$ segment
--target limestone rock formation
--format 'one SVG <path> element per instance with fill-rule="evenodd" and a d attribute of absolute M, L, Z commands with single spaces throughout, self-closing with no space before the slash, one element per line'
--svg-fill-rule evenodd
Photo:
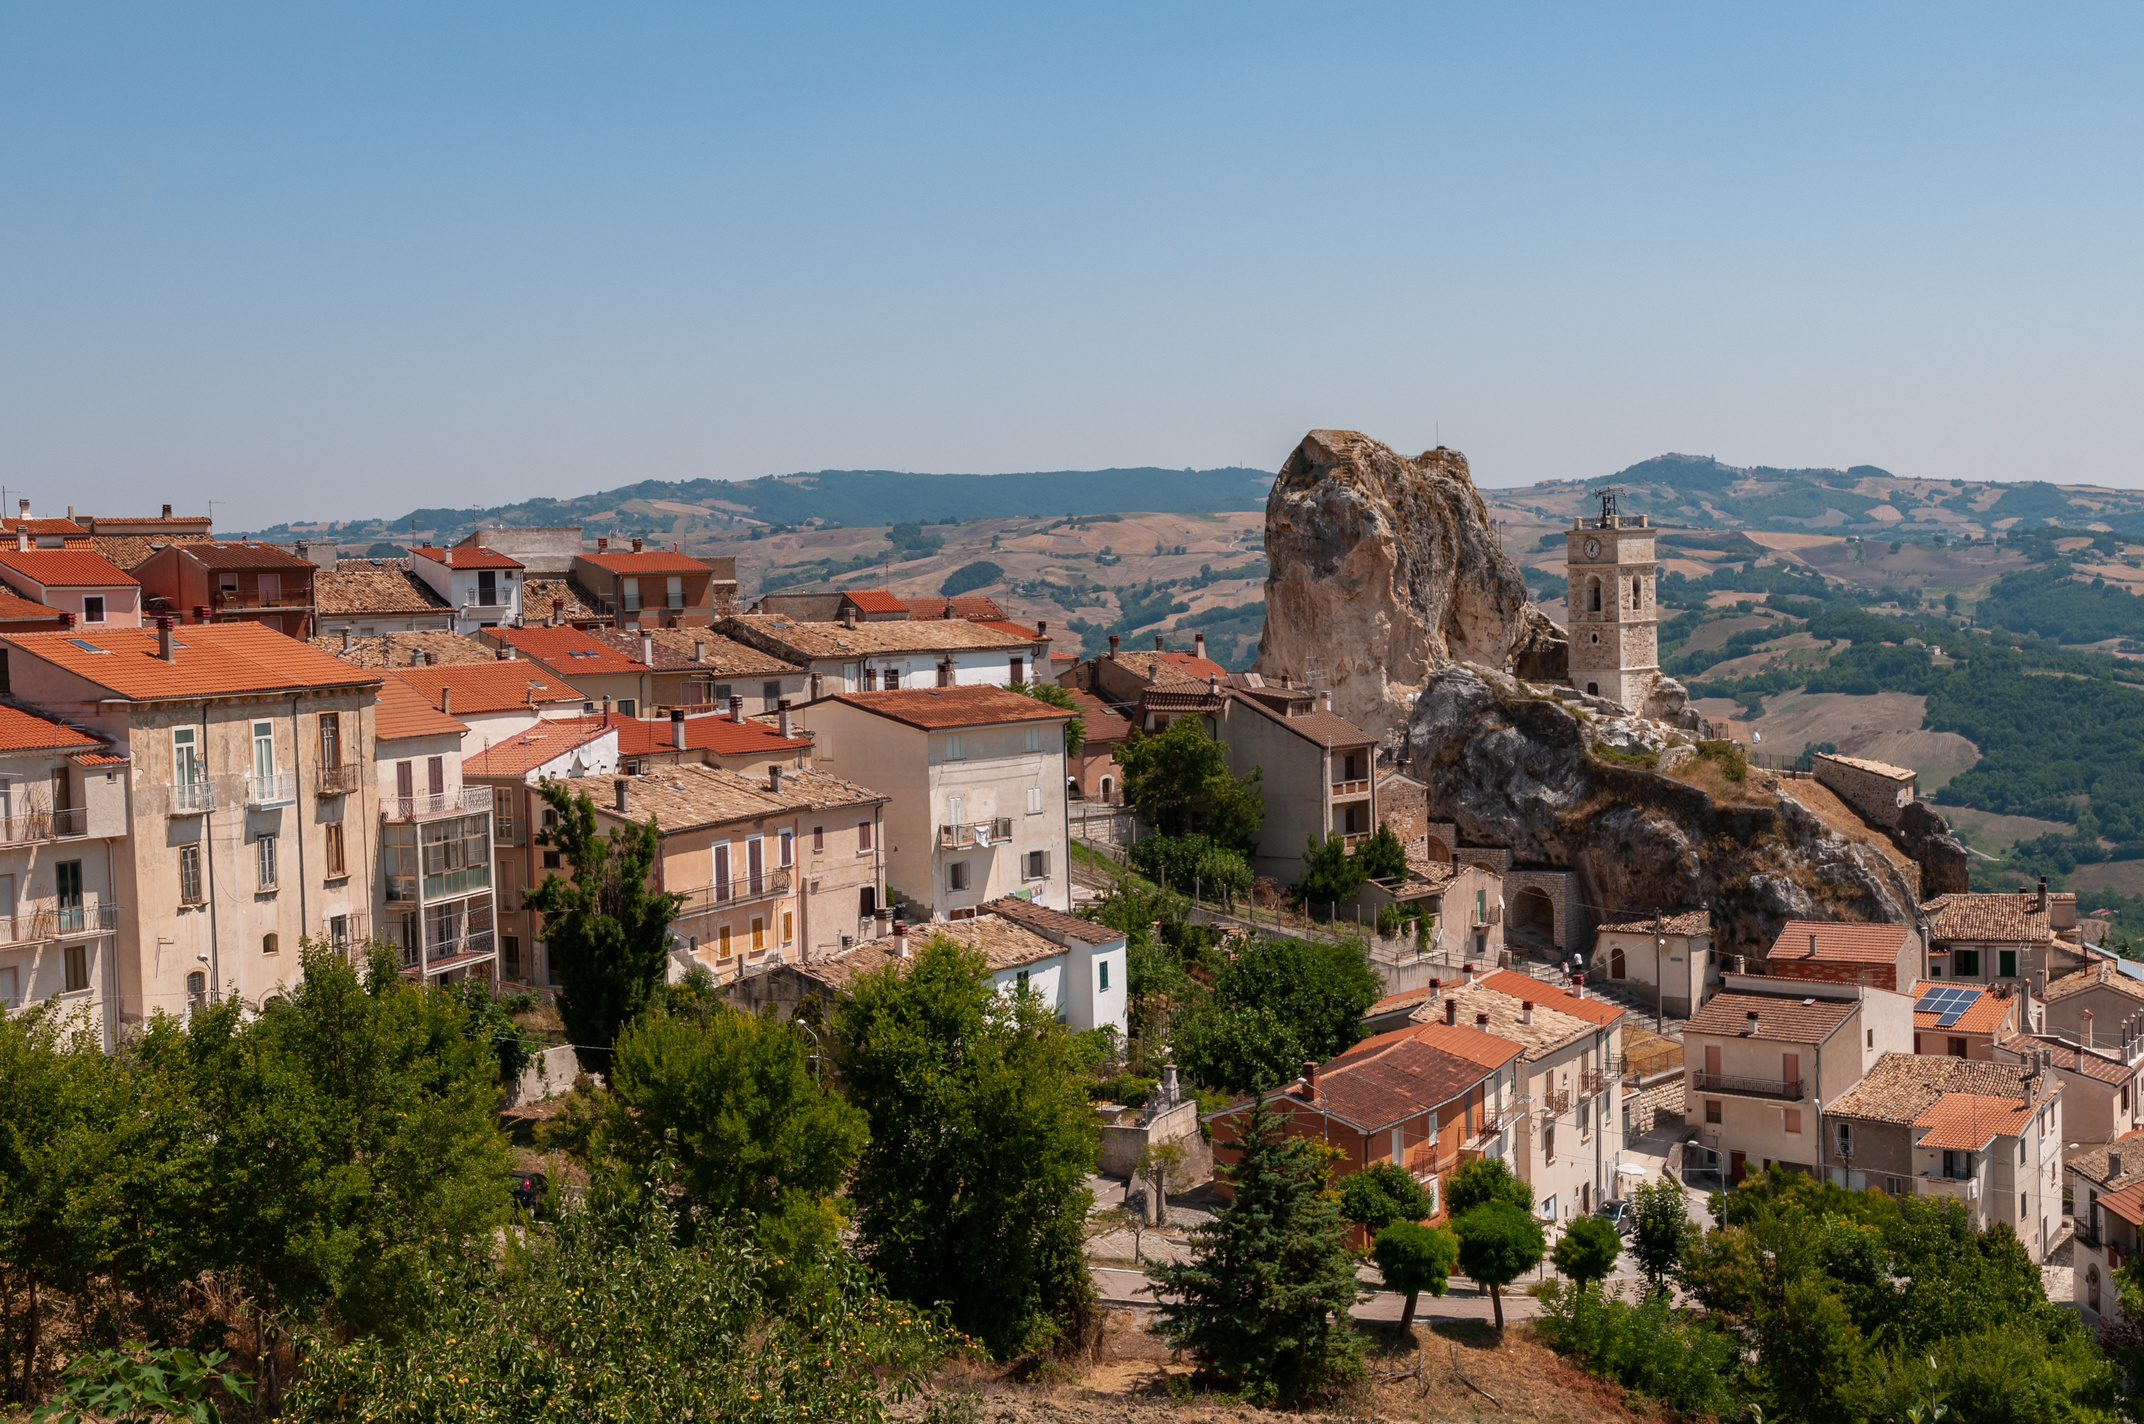
<path fill-rule="evenodd" d="M 1463 455 L 1441 447 L 1411 459 L 1354 431 L 1314 430 L 1285 461 L 1268 500 L 1265 544 L 1272 571 L 1266 586 L 1266 622 L 1256 671 L 1298 677 L 1314 666 L 1319 685 L 1332 691 L 1334 712 L 1396 744 L 1407 721 L 1411 699 L 1444 663 L 1471 661 L 1501 671 L 1523 650 L 1531 676 L 1561 676 L 1562 634 L 1529 604 L 1520 567 L 1503 553 Z"/>
<path fill-rule="evenodd" d="M 1894 863 L 1875 847 L 1845 840 L 1792 798 L 1790 782 L 1752 806 L 1719 804 L 1703 790 L 1654 771 L 1605 762 L 1592 754 L 1595 744 L 1627 755 L 1658 750 L 1667 764 L 1689 757 L 1686 739 L 1650 719 L 1610 716 L 1532 693 L 1516 680 L 1491 669 L 1446 665 L 1429 674 L 1407 728 L 1413 775 L 1426 784 L 1429 819 L 1453 821 L 1463 842 L 1510 847 L 1515 862 L 1577 870 L 1592 915 L 1632 907 L 1710 906 L 1723 953 L 1761 953 L 1787 919 L 1810 917 L 1911 923 L 1914 891 Z"/>
<path fill-rule="evenodd" d="M 1945 894 L 1962 893 L 1969 891 L 1970 859 L 1966 846 L 1951 832 L 1945 818 L 1926 803 L 1916 800 L 1903 807 L 1896 825 L 1886 829 L 1896 846 L 1921 866 L 1923 894 L 1926 899 Z"/>

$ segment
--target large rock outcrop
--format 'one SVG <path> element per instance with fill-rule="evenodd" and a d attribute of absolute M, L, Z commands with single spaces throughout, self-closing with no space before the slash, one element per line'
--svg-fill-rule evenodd
<path fill-rule="evenodd" d="M 1693 755 L 1685 738 L 1662 724 L 1544 698 L 1493 669 L 1447 665 L 1428 676 L 1407 727 L 1413 774 L 1427 785 L 1428 818 L 1453 822 L 1463 842 L 1510 847 L 1515 862 L 1576 870 L 1592 914 L 1638 906 L 1707 906 L 1714 914 L 1716 943 L 1726 953 L 1761 954 L 1789 918 L 1817 918 L 1909 923 L 1915 915 L 1912 887 L 1882 850 L 1843 838 L 1791 797 L 1791 782 L 1765 786 L 1750 804 L 1722 804 L 1702 789 L 1659 772 L 1605 762 L 1592 753 L 1596 744 L 1627 755 L 1658 752 L 1666 765 Z"/>
<path fill-rule="evenodd" d="M 1916 800 L 1903 807 L 1896 825 L 1885 829 L 1898 847 L 1921 866 L 1924 898 L 1969 891 L 1970 861 L 1968 848 L 1952 833 L 1946 819 L 1929 804 Z"/>
<path fill-rule="evenodd" d="M 1523 648 L 1532 676 L 1562 676 L 1563 635 L 1529 604 L 1520 567 L 1503 553 L 1463 455 L 1441 447 L 1411 459 L 1355 431 L 1310 431 L 1284 464 L 1268 498 L 1265 545 L 1272 572 L 1266 586 L 1266 622 L 1256 671 L 1300 677 L 1314 666 L 1319 685 L 1332 691 L 1334 711 L 1397 746 L 1408 720 L 1410 703 L 1440 665 L 1465 661 L 1503 670 Z"/>

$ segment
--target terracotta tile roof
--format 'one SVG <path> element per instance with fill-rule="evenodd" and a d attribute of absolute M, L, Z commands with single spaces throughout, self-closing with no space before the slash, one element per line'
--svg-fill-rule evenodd
<path fill-rule="evenodd" d="M 67 757 L 74 764 L 85 767 L 109 767 L 125 765 L 130 760 L 126 755 L 115 753 L 79 753 Z"/>
<path fill-rule="evenodd" d="M 1376 737 L 1335 714 L 1321 710 L 1298 716 L 1289 716 L 1256 698 L 1246 696 L 1234 698 L 1237 705 L 1254 711 L 1313 743 L 1329 750 L 1335 747 L 1375 744 Z"/>
<path fill-rule="evenodd" d="M 710 574 L 714 571 L 703 561 L 673 551 L 645 550 L 638 553 L 627 551 L 611 551 L 599 553 L 584 553 L 578 556 L 581 561 L 616 575 L 633 576 L 656 574 Z"/>
<path fill-rule="evenodd" d="M 1895 963 L 1912 927 L 1900 924 L 1879 924 L 1795 920 L 1787 923 L 1771 947 L 1768 957 L 1775 960 L 1812 960 L 1819 963 L 1855 963 L 1885 965 Z"/>
<path fill-rule="evenodd" d="M 570 678 L 575 674 L 637 674 L 645 669 L 638 659 L 606 641 L 567 624 L 556 627 L 531 625 L 518 628 L 504 625 L 483 630 L 480 640 L 490 645 L 512 647 L 525 658 L 542 663 L 562 677 Z M 630 645 L 638 640 L 625 639 Z"/>
<path fill-rule="evenodd" d="M 51 749 L 101 748 L 105 744 L 98 738 L 68 726 L 61 722 L 14 707 L 0 705 L 0 752 Z M 113 759 L 123 762 L 125 757 Z"/>
<path fill-rule="evenodd" d="M 813 738 L 802 736 L 781 737 L 777 727 L 749 718 L 740 723 L 731 721 L 727 715 L 709 712 L 685 717 L 686 749 L 706 751 L 721 755 L 766 755 L 779 758 L 812 748 Z M 618 732 L 620 756 L 640 756 L 675 750 L 670 718 L 634 718 L 611 712 L 606 723 L 604 714 L 576 719 L 580 724 L 599 727 L 606 725 Z"/>
<path fill-rule="evenodd" d="M 1049 641 L 1049 637 L 1037 627 L 1007 619 L 969 619 L 978 626 L 988 628 L 1010 636 L 1031 641 Z"/>
<path fill-rule="evenodd" d="M 1370 1038 L 1318 1068 L 1315 1098 L 1310 1097 L 1307 1083 L 1290 1089 L 1287 1096 L 1299 1105 L 1320 1110 L 1367 1133 L 1385 1129 L 1461 1097 L 1521 1053 L 1519 1046 L 1470 1026 L 1452 1027 L 1440 1024 L 1412 1026 Z"/>
<path fill-rule="evenodd" d="M 173 544 L 191 544 L 212 542 L 206 531 L 195 534 L 179 532 L 167 536 L 125 535 L 94 535 L 89 542 L 91 550 L 121 569 L 132 570 L 161 550 L 162 546 Z"/>
<path fill-rule="evenodd" d="M 807 671 L 802 666 L 707 629 L 670 628 L 646 630 L 657 651 L 657 670 L 699 670 L 714 676 L 797 675 Z M 637 636 L 618 630 L 596 629 L 591 634 L 615 647 L 628 640 L 637 647 Z M 698 662 L 693 659 L 696 647 L 704 654 Z"/>
<path fill-rule="evenodd" d="M 524 777 L 530 772 L 578 748 L 598 742 L 606 735 L 606 728 L 598 720 L 572 719 L 555 721 L 545 721 L 463 758 L 463 777 Z"/>
<path fill-rule="evenodd" d="M 1098 922 L 1015 897 L 1004 897 L 989 902 L 978 908 L 1026 927 L 1058 942 L 1068 940 L 1092 946 L 1120 944 L 1127 938 L 1124 934 Z"/>
<path fill-rule="evenodd" d="M 717 623 L 719 629 L 793 658 L 853 658 L 876 653 L 936 653 L 960 650 L 1025 650 L 1033 641 L 965 620 L 859 622 L 853 629 L 838 622 L 802 622 L 779 615 L 730 615 Z"/>
<path fill-rule="evenodd" d="M 1998 1136 L 2018 1137 L 2026 1128 L 2035 1110 L 2032 1104 L 2015 1099 L 1982 1095 L 1966 1092 L 1947 1093 L 1915 1118 L 1911 1126 L 1921 1133 L 1916 1144 L 1925 1148 L 1982 1151 Z"/>
<path fill-rule="evenodd" d="M 405 567 L 350 567 L 346 565 L 316 572 L 313 583 L 316 611 L 325 617 L 373 614 L 428 614 L 449 611 L 452 606 Z"/>
<path fill-rule="evenodd" d="M 2065 1168 L 2104 1188 L 2117 1188 L 2131 1184 L 2144 1183 L 2144 1128 L 2118 1136 L 2110 1143 L 2086 1144 L 2064 1151 L 2063 1158 Z M 2111 1172 L 2110 1154 L 2116 1152 L 2122 1155 L 2122 1170 L 2118 1173 Z"/>
<path fill-rule="evenodd" d="M 531 579 L 523 582 L 522 605 L 525 617 L 531 619 L 550 617 L 556 604 L 565 603 L 559 615 L 567 621 L 579 622 L 602 617 L 586 599 L 584 594 L 568 579 Z"/>
<path fill-rule="evenodd" d="M 1878 761 L 1824 752 L 1820 757 L 1851 768 L 1899 780 L 1912 780 L 1917 775 L 1913 770 Z"/>
<path fill-rule="evenodd" d="M 1983 987 L 1978 997 L 1953 1024 L 1939 1029 L 1938 1021 L 1943 1015 L 1933 1012 L 1912 1014 L 1916 1030 L 1966 1035 L 1981 1034 L 1991 1035 L 1998 1031 L 2009 1017 L 2016 1000 L 2002 998 Z M 1922 994 L 1933 988 L 1972 988 L 1971 983 L 1948 980 L 1918 980 L 1906 992 L 1917 1004 Z"/>
<path fill-rule="evenodd" d="M 57 618 L 59 611 L 46 605 L 19 596 L 10 591 L 0 590 L 0 624 L 15 622 L 48 622 Z"/>
<path fill-rule="evenodd" d="M 9 533 L 25 528 L 33 537 L 44 536 L 59 536 L 63 538 L 89 538 L 90 530 L 70 518 L 56 517 L 10 517 L 5 520 L 5 531 Z"/>
<path fill-rule="evenodd" d="M 1520 1000 L 1532 999 L 1539 1008 L 1547 1008 L 1603 1026 L 1615 1023 L 1624 1017 L 1624 1007 L 1596 997 L 1580 998 L 1556 984 L 1543 981 L 1509 970 L 1497 970 L 1486 975 L 1483 982 L 1490 987 Z"/>
<path fill-rule="evenodd" d="M 1477 1026 L 1477 1016 L 1484 1013 L 1489 1015 L 1488 1033 L 1519 1045 L 1527 1061 L 1536 1060 L 1578 1038 L 1589 1037 L 1598 1030 L 1594 1017 L 1562 1012 L 1531 989 L 1539 982 L 1516 975 L 1530 987 L 1524 992 L 1515 995 L 1482 980 L 1470 986 L 1462 980 L 1442 985 L 1440 992 L 1417 1008 L 1412 1016 L 1419 1023 L 1442 1021 L 1446 999 L 1457 999 L 1457 1026 Z M 1520 1022 L 1524 1005 L 1529 1000 L 1535 1005 L 1530 1024 Z"/>
<path fill-rule="evenodd" d="M 2112 989 L 2134 999 L 2144 1000 L 2144 982 L 2125 976 L 2113 964 L 2102 962 L 2048 982 L 2042 994 L 2043 999 L 2050 1002 L 2097 987 Z"/>
<path fill-rule="evenodd" d="M 136 579 L 95 552 L 69 549 L 26 551 L 7 548 L 0 550 L 0 566 L 15 572 L 25 579 L 47 588 L 140 586 Z"/>
<path fill-rule="evenodd" d="M 938 937 L 980 952 L 992 973 L 1024 967 L 1063 955 L 1066 949 L 1037 932 L 997 914 L 980 914 L 969 920 L 911 925 L 911 956 Z M 890 936 L 801 966 L 799 971 L 842 993 L 861 975 L 889 967 L 904 974 L 915 960 L 896 957 L 896 936 Z"/>
<path fill-rule="evenodd" d="M 1370 1019 L 1405 1008 L 1416 1007 L 1435 996 L 1440 1003 L 1444 991 L 1442 985 L 1434 986 L 1422 986 L 1398 992 L 1376 1001 L 1365 1011 L 1363 1018 Z"/>
<path fill-rule="evenodd" d="M 1657 922 L 1662 933 L 1681 936 L 1699 936 L 1711 934 L 1711 922 L 1708 910 L 1666 910 L 1659 912 L 1660 918 Z M 1655 911 L 1625 908 L 1597 927 L 1597 932 L 1653 934 L 1656 928 Z"/>
<path fill-rule="evenodd" d="M 865 613 L 910 612 L 908 603 L 884 589 L 845 589 L 840 591 L 841 596 L 860 611 Z"/>
<path fill-rule="evenodd" d="M 2038 1050 L 2047 1050 L 2055 1068 L 2116 1086 L 2128 1083 L 2136 1073 L 2135 1068 L 2095 1051 L 2086 1050 L 2051 1035 L 2041 1034 L 2013 1033 L 1994 1041 L 1997 1047 L 2024 1056 Z"/>
<path fill-rule="evenodd" d="M 451 709 L 456 717 L 583 703 L 583 695 L 554 674 L 547 673 L 527 662 L 488 660 L 482 662 L 388 669 L 389 673 L 413 686 L 432 707 L 439 708 L 443 689 L 451 689 Z"/>
<path fill-rule="evenodd" d="M 454 734 L 466 734 L 469 729 L 465 723 L 440 712 L 409 684 L 396 677 L 382 678 L 375 707 L 375 737 L 381 741 Z"/>
<path fill-rule="evenodd" d="M 1417 855 L 1409 854 L 1406 859 L 1408 869 L 1407 884 L 1418 883 L 1432 889 L 1445 888 L 1460 872 L 1461 868 L 1447 861 L 1433 860 Z M 1500 879 L 1500 875 L 1491 867 L 1470 866 L 1465 868 L 1479 869 Z"/>
<path fill-rule="evenodd" d="M 2144 1181 L 2126 1186 L 2114 1192 L 2100 1197 L 2098 1203 L 2105 1211 L 2127 1222 L 2132 1226 L 2144 1226 Z"/>
<path fill-rule="evenodd" d="M 1130 721 L 1091 693 L 1074 689 L 1071 694 L 1083 717 L 1085 726 L 1084 739 L 1089 744 L 1122 742 L 1128 738 L 1131 728 Z"/>
<path fill-rule="evenodd" d="M 341 633 L 317 636 L 307 640 L 310 646 L 355 666 L 382 669 L 411 670 L 411 653 L 421 653 L 445 666 L 498 662 L 497 652 L 474 639 L 451 631 L 439 630 L 420 632 L 396 632 L 368 635 L 351 635 L 346 645 Z"/>
<path fill-rule="evenodd" d="M 1932 938 L 1936 941 L 2043 943 L 2052 937 L 2047 911 L 2035 908 L 2038 895 L 2029 893 L 1960 893 L 1936 897 L 1920 907 L 1931 919 Z"/>
<path fill-rule="evenodd" d="M 978 685 L 952 687 L 874 692 L 841 693 L 824 700 L 844 703 L 919 729 L 936 730 L 1035 721 L 1069 721 L 1072 713 L 1003 688 Z"/>
<path fill-rule="evenodd" d="M 626 819 L 642 823 L 653 817 L 665 833 L 821 809 L 876 804 L 887 799 L 879 793 L 818 771 L 785 769 L 780 792 L 774 791 L 765 773 L 744 773 L 701 764 L 662 766 L 638 777 L 587 776 L 563 782 L 572 790 L 589 794 L 600 813 L 615 818 L 615 781 L 623 779 L 627 787 Z"/>
<path fill-rule="evenodd" d="M 1856 1000 L 1800 999 L 1779 995 L 1724 992 L 1717 995 L 1686 1022 L 1686 1033 L 1726 1037 L 1744 1036 L 1749 1011 L 1759 1013 L 1760 1039 L 1792 1043 L 1821 1043 L 1857 1009 Z"/>
<path fill-rule="evenodd" d="M 314 571 L 315 565 L 285 549 L 268 543 L 200 541 L 180 543 L 173 546 L 205 567 L 216 570 L 237 569 L 295 570 Z"/>
<path fill-rule="evenodd" d="M 980 621 L 1001 621 L 1007 618 L 1005 611 L 992 599 L 983 595 L 937 596 L 901 600 L 911 619 L 922 620 L 952 618 Z"/>
<path fill-rule="evenodd" d="M 459 545 L 444 549 L 430 546 L 413 547 L 410 552 L 413 557 L 422 557 L 450 568 L 460 570 L 495 569 L 518 569 L 524 567 L 521 562 L 501 553 L 482 547 Z"/>
<path fill-rule="evenodd" d="M 123 699 L 145 701 L 271 691 L 377 686 L 379 677 L 328 656 L 255 622 L 233 622 L 224 624 L 188 625 L 175 631 L 176 662 L 167 664 L 158 657 L 158 634 L 152 629 L 8 634 L 5 643 L 83 677 Z"/>
<path fill-rule="evenodd" d="M 1206 687 L 1209 677 L 1217 677 L 1226 685 L 1230 675 L 1218 664 L 1191 654 L 1148 650 L 1120 650 L 1110 661 L 1120 668 L 1130 671 L 1152 686 L 1187 690 Z"/>
<path fill-rule="evenodd" d="M 1946 1093 L 1958 1092 L 2022 1101 L 2026 1093 L 2024 1083 L 2029 1071 L 2025 1065 L 1901 1053 L 1884 1053 L 1860 1082 L 1826 1108 L 1831 1115 L 1896 1125 L 1911 1125 Z"/>

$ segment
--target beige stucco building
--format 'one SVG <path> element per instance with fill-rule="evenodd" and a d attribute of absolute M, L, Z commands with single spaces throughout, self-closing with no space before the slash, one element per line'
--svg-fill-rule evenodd
<path fill-rule="evenodd" d="M 1595 951 L 1588 964 L 1595 978 L 1632 989 L 1642 1001 L 1651 1000 L 1667 1015 L 1686 1019 L 1703 1003 L 1708 983 L 1717 975 L 1710 911 L 1698 910 L 1624 910 L 1597 927 Z"/>
<path fill-rule="evenodd" d="M 380 807 L 378 890 L 374 936 L 397 949 L 404 972 L 431 981 L 497 977 L 492 854 L 493 791 L 486 785 L 464 785 L 463 748 L 470 728 L 430 706 L 415 689 L 391 676 L 383 680 L 376 712 L 373 767 Z"/>

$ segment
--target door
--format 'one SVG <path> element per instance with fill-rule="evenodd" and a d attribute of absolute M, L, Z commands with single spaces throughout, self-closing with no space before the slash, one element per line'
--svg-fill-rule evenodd
<path fill-rule="evenodd" d="M 1717 1087 L 1721 1072 L 1721 1051 L 1718 1045 L 1707 1045 L 1704 1050 L 1704 1073 L 1708 1086 Z"/>
<path fill-rule="evenodd" d="M 55 905 L 59 920 L 58 928 L 61 933 L 80 932 L 84 927 L 84 907 L 82 865 L 80 861 L 59 862 L 55 867 Z"/>
<path fill-rule="evenodd" d="M 756 896 L 764 892 L 763 875 L 764 871 L 763 856 L 764 843 L 763 838 L 755 836 L 747 840 L 747 865 L 749 881 L 749 893 Z"/>
<path fill-rule="evenodd" d="M 195 727 L 182 727 L 173 730 L 173 783 L 180 786 L 191 786 L 201 781 L 201 773 Z"/>
<path fill-rule="evenodd" d="M 480 606 L 489 607 L 496 605 L 497 599 L 496 572 L 490 570 L 480 570 L 477 575 L 477 601 Z"/>
<path fill-rule="evenodd" d="M 865 886 L 860 889 L 859 896 L 859 920 L 869 920 L 875 915 L 876 908 L 875 899 L 875 886 Z"/>
<path fill-rule="evenodd" d="M 727 902 L 731 897 L 731 858 L 730 845 L 725 842 L 714 846 L 714 897 L 717 902 Z"/>
<path fill-rule="evenodd" d="M 1797 1098 L 1802 1096 L 1800 1088 L 1799 1055 L 1794 1053 L 1783 1053 L 1781 1058 L 1782 1066 L 1782 1081 L 1786 1093 Z"/>
<path fill-rule="evenodd" d="M 414 763 L 406 760 L 396 763 L 396 792 L 399 805 L 398 809 L 401 816 L 407 817 L 413 814 L 414 788 Z"/>
<path fill-rule="evenodd" d="M 280 575 L 264 572 L 257 575 L 257 594 L 259 602 L 264 606 L 280 603 Z"/>
<path fill-rule="evenodd" d="M 15 890 L 15 875 L 0 875 L 0 942 L 13 942 L 18 938 L 15 926 L 16 905 Z"/>
<path fill-rule="evenodd" d="M 252 724 L 253 763 L 252 770 L 255 781 L 265 784 L 275 776 L 273 722 L 260 721 Z"/>
<path fill-rule="evenodd" d="M 1730 1156 L 1728 1181 L 1732 1184 L 1739 1184 L 1746 1172 L 1746 1153 L 1739 1151 L 1730 1151 Z"/>
<path fill-rule="evenodd" d="M 437 798 L 444 796 L 445 786 L 443 757 L 432 757 L 427 759 L 427 795 Z"/>

